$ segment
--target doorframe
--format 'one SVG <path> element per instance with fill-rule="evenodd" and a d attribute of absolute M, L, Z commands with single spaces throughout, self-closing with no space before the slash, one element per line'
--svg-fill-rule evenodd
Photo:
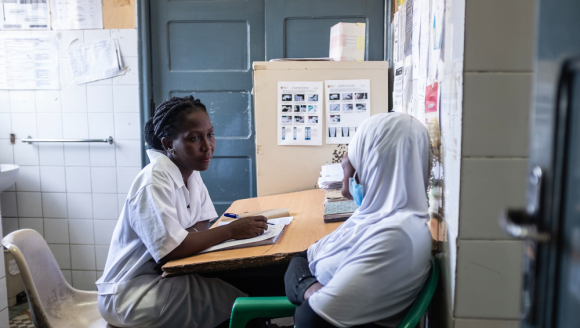
<path fill-rule="evenodd" d="M 149 119 L 156 107 L 153 102 L 152 81 L 151 44 L 150 0 L 141 0 L 135 2 L 136 6 L 136 16 L 138 51 L 139 101 L 140 130 L 141 132 L 140 142 L 141 154 L 141 163 L 142 167 L 146 166 L 149 162 L 146 153 L 146 143 L 143 132 L 145 124 Z"/>

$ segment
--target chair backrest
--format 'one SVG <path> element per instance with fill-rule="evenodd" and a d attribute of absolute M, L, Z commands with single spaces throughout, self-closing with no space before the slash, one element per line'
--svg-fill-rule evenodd
<path fill-rule="evenodd" d="M 439 277 L 439 265 L 435 257 L 431 257 L 431 267 L 429 276 L 417 298 L 409 311 L 405 317 L 397 327 L 398 328 L 415 328 L 428 308 L 437 286 Z"/>
<path fill-rule="evenodd" d="M 32 317 L 37 327 L 52 327 L 49 321 L 49 316 L 58 311 L 60 307 L 69 303 L 71 299 L 77 291 L 71 287 L 65 279 L 57 263 L 48 246 L 42 236 L 34 230 L 28 229 L 23 229 L 11 233 L 2 240 L 2 244 L 12 253 L 20 271 L 25 287 L 29 302 Z"/>

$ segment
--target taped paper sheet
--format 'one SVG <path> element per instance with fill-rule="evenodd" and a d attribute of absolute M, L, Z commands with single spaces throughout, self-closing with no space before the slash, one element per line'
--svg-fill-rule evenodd
<path fill-rule="evenodd" d="M 278 81 L 277 110 L 277 145 L 303 145 L 318 146 L 322 145 L 323 120 L 322 107 L 323 86 L 322 82 L 290 82 Z"/>
<path fill-rule="evenodd" d="M 48 4 L 48 0 L 37 0 L 33 1 L 27 0 L 12 1 L 2 0 L 1 2 L 0 15 L 1 23 L 0 28 L 6 30 L 45 30 L 50 29 L 50 22 Z"/>
<path fill-rule="evenodd" d="M 370 80 L 327 80 L 325 83 L 326 113 L 327 127 L 325 132 L 327 144 L 348 144 L 359 126 L 366 119 L 370 117 Z"/>
<path fill-rule="evenodd" d="M 68 54 L 74 82 L 78 84 L 114 77 L 125 73 L 118 44 L 117 39 L 111 39 L 96 42 L 73 44 L 68 48 Z"/>
<path fill-rule="evenodd" d="M 51 0 L 51 5 L 53 29 L 102 29 L 103 27 L 102 5 L 101 0 Z"/>
<path fill-rule="evenodd" d="M 0 36 L 0 75 L 0 89 L 60 89 L 59 76 L 59 55 L 57 42 L 55 36 L 32 36 L 12 37 Z"/>

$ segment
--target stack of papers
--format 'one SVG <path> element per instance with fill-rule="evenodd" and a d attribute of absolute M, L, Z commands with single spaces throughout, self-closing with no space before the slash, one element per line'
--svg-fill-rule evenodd
<path fill-rule="evenodd" d="M 321 189 L 338 189 L 342 188 L 343 170 L 341 164 L 327 164 L 323 166 L 322 165 L 321 176 L 318 181 L 318 184 Z"/>
<path fill-rule="evenodd" d="M 332 202 L 346 201 L 347 199 L 342 195 L 341 190 L 342 189 L 327 189 L 325 192 L 325 204 Z"/>
<path fill-rule="evenodd" d="M 345 201 L 330 202 L 325 205 L 324 213 L 323 217 L 325 223 L 344 221 L 348 219 L 354 212 L 358 207 L 352 200 L 343 200 Z"/>

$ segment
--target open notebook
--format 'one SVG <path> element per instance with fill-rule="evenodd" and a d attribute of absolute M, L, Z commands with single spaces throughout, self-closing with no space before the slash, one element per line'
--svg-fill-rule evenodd
<path fill-rule="evenodd" d="M 211 247 L 199 253 L 203 253 L 240 248 L 259 246 L 275 244 L 282 234 L 286 225 L 290 224 L 293 218 L 294 217 L 281 217 L 283 218 L 271 219 L 267 221 L 274 224 L 268 225 L 268 229 L 262 235 L 252 238 L 236 240 L 232 239 Z M 229 224 L 231 221 L 227 222 L 220 222 L 218 226 Z"/>

